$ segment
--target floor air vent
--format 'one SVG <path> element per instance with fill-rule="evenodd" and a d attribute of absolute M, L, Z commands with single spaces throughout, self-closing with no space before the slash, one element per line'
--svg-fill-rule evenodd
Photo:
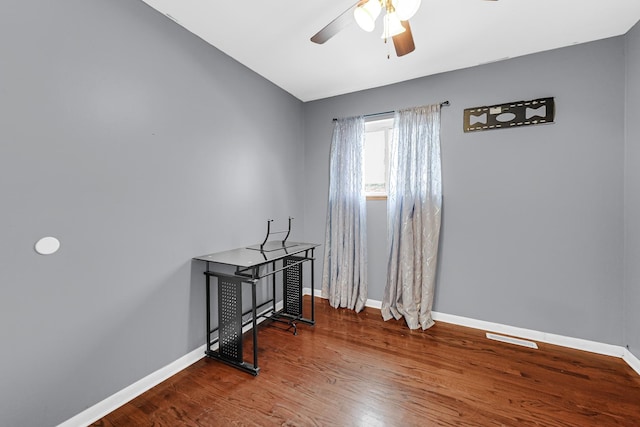
<path fill-rule="evenodd" d="M 506 343 L 522 346 L 535 349 L 538 349 L 538 345 L 534 342 L 516 338 L 489 333 L 486 333 L 486 338 Z"/>

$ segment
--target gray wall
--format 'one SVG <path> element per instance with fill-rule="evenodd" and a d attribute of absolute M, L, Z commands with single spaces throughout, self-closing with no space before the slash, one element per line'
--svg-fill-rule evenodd
<path fill-rule="evenodd" d="M 298 230 L 292 238 L 302 238 L 303 222 L 302 164 L 303 154 L 302 103 L 138 1 L 118 0 L 17 1 L 4 1 L 0 24 L 0 200 L 0 255 L 0 426 L 52 426 L 63 421 L 204 344 L 204 267 L 190 260 L 193 256 L 253 243 L 262 237 L 266 218 L 296 217 Z M 34 241 L 49 234 L 58 237 L 63 245 L 57 254 L 45 257 L 33 252 Z"/>
<path fill-rule="evenodd" d="M 640 108 L 640 22 L 626 36 L 627 82 L 626 100 L 627 104 L 626 119 L 625 186 L 625 290 L 624 294 L 625 308 L 625 342 L 636 357 L 640 357 L 640 166 Z"/>
<path fill-rule="evenodd" d="M 333 117 L 351 116 L 449 100 L 452 106 L 442 109 L 442 149 L 444 200 L 441 254 L 435 305 L 436 311 L 618 345 L 622 344 L 624 95 L 625 91 L 625 44 L 623 36 L 424 78 L 380 88 L 304 104 L 308 196 L 305 203 L 306 239 L 323 242 L 328 182 L 328 160 Z M 556 124 L 464 134 L 462 130 L 463 108 L 554 96 L 557 108 Z M 370 298 L 381 300 L 385 281 L 385 202 L 368 202 Z"/>

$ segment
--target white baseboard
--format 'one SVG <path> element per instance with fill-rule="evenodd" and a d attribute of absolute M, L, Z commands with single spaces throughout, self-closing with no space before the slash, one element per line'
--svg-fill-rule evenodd
<path fill-rule="evenodd" d="M 203 345 L 164 367 L 152 373 L 138 381 L 110 396 L 73 417 L 58 425 L 58 427 L 76 427 L 89 425 L 102 418 L 121 406 L 189 366 L 204 357 L 205 346 Z"/>
<path fill-rule="evenodd" d="M 490 332 L 499 333 L 516 337 L 560 346 L 599 354 L 621 358 L 636 372 L 640 375 L 640 360 L 624 347 L 576 338 L 569 337 L 500 324 L 437 312 L 432 312 L 432 316 L 435 321 L 440 321 Z M 382 305 L 381 301 L 369 299 L 365 306 L 380 309 Z M 305 295 L 311 295 L 310 288 L 305 288 Z"/>
<path fill-rule="evenodd" d="M 610 356 L 622 358 L 625 352 L 624 348 L 619 346 L 553 334 L 516 327 L 473 319 L 436 312 L 431 313 L 434 320 L 468 327 L 481 330 L 503 334 L 526 339 L 590 352 Z"/>
<path fill-rule="evenodd" d="M 381 309 L 381 301 L 374 300 L 370 299 L 368 299 L 365 304 L 366 307 Z M 303 288 L 303 295 L 311 295 L 311 288 Z M 320 290 L 316 289 L 315 292 L 315 296 L 320 298 L 327 299 L 323 297 L 322 298 Z"/>
<path fill-rule="evenodd" d="M 434 320 L 491 332 L 500 333 L 517 337 L 610 356 L 622 358 L 632 369 L 640 375 L 640 360 L 624 347 L 607 344 L 541 332 L 442 313 L 434 312 L 432 314 Z M 204 357 L 205 346 L 203 345 L 171 363 L 112 395 L 64 422 L 57 427 L 71 427 L 86 426 L 91 424 L 155 386 L 196 362 Z M 368 299 L 365 306 L 380 309 L 382 305 L 381 301 Z M 311 295 L 311 288 L 303 288 L 303 295 Z M 278 310 L 282 308 L 282 301 L 275 306 Z M 245 331 L 251 329 L 249 324 L 242 329 Z M 319 291 L 315 290 L 314 295 L 320 297 Z M 211 347 L 217 350 L 217 344 Z M 265 320 L 261 319 L 258 323 Z"/>
<path fill-rule="evenodd" d="M 204 357 L 206 346 L 202 345 L 184 356 L 119 391 L 64 422 L 56 427 L 77 427 L 89 425 L 102 418 L 140 395 L 155 386 L 181 371 Z M 284 302 L 281 301 L 276 304 L 276 310 L 281 310 Z M 243 333 L 251 329 L 251 325 L 246 325 L 243 329 Z M 219 347 L 216 342 L 211 348 L 215 350 Z M 267 319 L 263 318 L 258 320 L 258 324 Z"/>
<path fill-rule="evenodd" d="M 368 307 L 379 309 L 381 309 L 382 305 L 382 302 L 380 301 L 368 299 L 365 305 Z"/>
<path fill-rule="evenodd" d="M 623 357 L 623 360 L 636 372 L 640 375 L 640 359 L 639 359 L 627 349 L 625 347 L 625 353 Z"/>

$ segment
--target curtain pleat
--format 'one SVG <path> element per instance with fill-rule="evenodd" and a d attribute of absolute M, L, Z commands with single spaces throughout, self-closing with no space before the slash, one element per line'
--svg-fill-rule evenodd
<path fill-rule="evenodd" d="M 329 300 L 331 307 L 342 307 L 360 311 L 364 308 L 367 299 L 366 228 L 366 199 L 364 194 L 363 147 L 365 134 L 364 117 L 338 119 L 334 125 L 331 147 L 330 162 L 330 179 L 325 238 L 323 275 L 322 280 L 322 295 Z"/>
<path fill-rule="evenodd" d="M 396 112 L 389 159 L 389 179 L 387 205 L 388 229 L 388 261 L 387 280 L 381 309 L 384 320 L 404 318 L 410 329 L 427 329 L 434 324 L 431 314 L 433 304 L 441 218 L 442 192 L 440 143 L 440 105 L 433 105 L 403 110 Z"/>

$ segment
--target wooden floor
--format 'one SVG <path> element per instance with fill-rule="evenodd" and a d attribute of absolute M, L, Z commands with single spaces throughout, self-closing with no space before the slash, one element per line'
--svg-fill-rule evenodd
<path fill-rule="evenodd" d="M 265 324 L 259 328 L 259 375 L 255 377 L 211 359 L 203 359 L 100 420 L 94 426 L 455 426 L 640 426 L 640 377 L 620 359 L 592 354 L 540 343 L 538 350 L 488 340 L 481 331 L 439 322 L 427 331 L 411 331 L 400 321 L 383 322 L 378 309 L 367 309 L 360 314 L 331 308 L 325 300 L 316 299 L 316 327 L 300 325 L 298 337 Z M 247 346 L 247 360 L 252 349 Z"/>

